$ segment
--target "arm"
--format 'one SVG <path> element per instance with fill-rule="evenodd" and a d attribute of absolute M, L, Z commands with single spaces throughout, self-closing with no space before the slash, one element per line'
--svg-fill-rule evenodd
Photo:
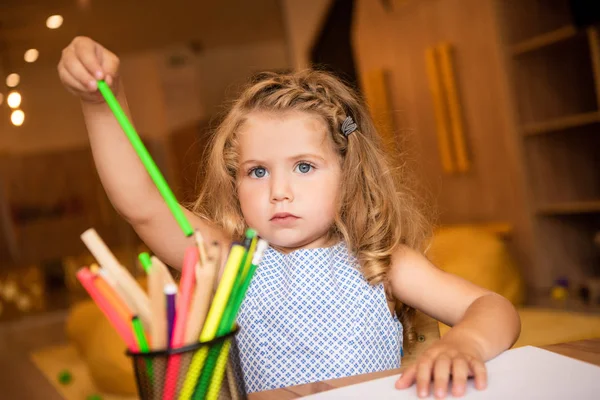
<path fill-rule="evenodd" d="M 436 395 L 445 395 L 451 369 L 453 374 L 453 395 L 461 395 L 464 391 L 467 375 L 474 375 L 476 386 L 481 389 L 486 385 L 485 367 L 483 363 L 511 347 L 520 333 L 520 322 L 518 314 L 510 302 L 501 296 L 481 288 L 456 276 L 443 272 L 431 264 L 424 256 L 413 250 L 403 247 L 396 252 L 392 258 L 390 281 L 393 294 L 397 299 L 453 327 L 440 341 L 424 352 L 415 365 L 407 370 L 397 384 L 399 388 L 409 387 L 416 378 L 418 392 L 427 394 L 432 374 L 434 378 Z"/>
<path fill-rule="evenodd" d="M 165 202 L 109 108 L 105 103 L 89 103 L 81 102 L 95 164 L 102 184 L 111 202 L 117 211 L 134 229 L 140 237 L 162 261 L 176 268 L 180 268 L 186 248 L 194 243 L 192 238 L 185 238 Z M 209 243 L 216 240 L 222 243 L 224 248 L 228 248 L 224 235 L 187 209 L 182 209 L 194 228 L 199 229 L 205 240 Z M 125 110 L 129 114 L 125 96 L 122 89 L 116 96 Z"/>
<path fill-rule="evenodd" d="M 119 60 L 115 55 L 98 44 L 87 38 L 76 38 L 64 51 L 58 68 L 61 79 L 66 88 L 81 98 L 82 108 L 96 167 L 105 191 L 116 210 L 130 223 L 141 238 L 160 259 L 172 266 L 179 268 L 182 262 L 185 249 L 194 243 L 191 238 L 185 238 L 167 206 L 112 113 L 97 90 L 95 79 L 105 79 L 113 88 L 125 112 L 130 115 L 123 89 L 118 87 L 118 72 Z M 207 242 L 220 241 L 224 250 L 228 248 L 228 240 L 222 232 L 187 210 L 183 210 L 192 226 L 199 230 Z"/>

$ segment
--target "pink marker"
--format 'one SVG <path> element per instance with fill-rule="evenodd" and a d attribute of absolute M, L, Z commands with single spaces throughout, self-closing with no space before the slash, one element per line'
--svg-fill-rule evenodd
<path fill-rule="evenodd" d="M 170 348 L 177 348 L 184 346 L 185 332 L 190 307 L 194 291 L 196 274 L 195 269 L 198 262 L 198 249 L 195 245 L 186 249 L 182 269 L 182 275 L 174 327 L 172 335 L 170 339 Z M 163 394 L 163 400 L 170 400 L 174 398 L 175 394 L 181 359 L 181 355 L 171 355 L 168 359 L 167 370 L 165 376 L 165 384 Z"/>
<path fill-rule="evenodd" d="M 85 267 L 79 270 L 76 275 L 78 279 L 89 294 L 125 342 L 131 351 L 139 351 L 139 349 L 132 330 L 129 321 L 124 321 L 108 300 L 102 294 L 97 288 L 94 283 L 94 274 Z"/>

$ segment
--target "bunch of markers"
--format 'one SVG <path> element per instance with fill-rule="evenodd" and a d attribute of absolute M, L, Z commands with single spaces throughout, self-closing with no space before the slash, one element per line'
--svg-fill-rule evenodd
<path fill-rule="evenodd" d="M 235 320 L 254 273 L 267 246 L 265 241 L 257 237 L 256 232 L 249 229 L 242 244 L 232 244 L 220 281 L 216 284 L 220 262 L 220 247 L 214 244 L 205 249 L 201 240 L 187 249 L 182 267 L 182 274 L 179 286 L 175 284 L 166 266 L 157 258 L 144 253 L 140 254 L 139 259 L 148 276 L 148 294 L 146 294 L 126 269 L 119 263 L 94 230 L 90 229 L 80 236 L 100 265 L 92 270 L 86 267 L 78 270 L 77 277 L 126 343 L 129 349 L 128 354 L 133 357 L 140 396 L 145 399 L 217 399 L 227 370 L 231 336 L 235 331 Z M 243 385 L 236 381 L 230 364 L 228 376 L 228 398 L 238 398 L 243 391 Z"/>

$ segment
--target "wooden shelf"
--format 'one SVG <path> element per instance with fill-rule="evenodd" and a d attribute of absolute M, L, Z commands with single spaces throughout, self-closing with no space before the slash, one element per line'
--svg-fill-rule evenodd
<path fill-rule="evenodd" d="M 574 26 L 568 25 L 553 31 L 539 35 L 529 39 L 520 42 L 510 47 L 510 51 L 513 57 L 519 56 L 530 52 L 535 51 L 559 42 L 567 40 L 576 36 L 578 32 Z"/>
<path fill-rule="evenodd" d="M 600 200 L 593 200 L 589 201 L 569 202 L 543 205 L 537 208 L 537 214 L 546 215 L 552 216 L 580 214 L 596 213 L 600 213 Z"/>
<path fill-rule="evenodd" d="M 596 111 L 589 112 L 557 118 L 549 121 L 528 124 L 522 126 L 521 130 L 524 135 L 536 135 L 543 134 L 585 126 L 600 122 L 600 113 Z"/>

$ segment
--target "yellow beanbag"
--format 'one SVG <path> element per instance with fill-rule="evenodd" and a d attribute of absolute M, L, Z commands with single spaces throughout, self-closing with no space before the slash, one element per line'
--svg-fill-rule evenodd
<path fill-rule="evenodd" d="M 524 298 L 524 284 L 518 269 L 511 257 L 504 242 L 498 236 L 484 230 L 473 227 L 439 228 L 433 238 L 427 254 L 431 261 L 442 270 L 459 276 L 479 286 L 504 296 L 516 306 L 522 305 Z"/>
<path fill-rule="evenodd" d="M 557 310 L 546 310 L 522 306 L 524 294 L 524 286 L 516 266 L 510 257 L 503 241 L 492 233 L 473 227 L 450 227 L 440 229 L 436 232 L 428 254 L 433 263 L 443 270 L 461 277 L 489 290 L 496 292 L 510 300 L 518 309 L 522 325 L 521 334 L 514 347 L 528 345 L 539 346 L 600 337 L 600 316 L 582 314 Z M 442 337 L 450 328 L 440 322 L 440 332 Z"/>
<path fill-rule="evenodd" d="M 100 310 L 93 301 L 87 301 L 77 304 L 72 308 L 67 321 L 67 336 L 77 349 L 84 360 L 95 384 L 101 392 L 118 395 L 128 396 L 137 394 L 131 360 L 125 355 L 126 345 Z"/>

